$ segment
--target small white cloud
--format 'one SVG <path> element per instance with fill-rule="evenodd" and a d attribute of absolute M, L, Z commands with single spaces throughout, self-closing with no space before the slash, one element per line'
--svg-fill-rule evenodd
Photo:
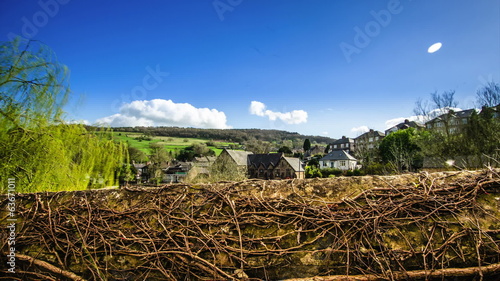
<path fill-rule="evenodd" d="M 369 128 L 366 126 L 358 126 L 360 127 L 355 127 L 351 129 L 351 132 L 355 133 L 359 135 L 360 135 L 369 131 Z"/>
<path fill-rule="evenodd" d="M 432 45 L 428 48 L 428 53 L 432 53 L 436 52 L 442 47 L 442 43 L 438 42 Z"/>
<path fill-rule="evenodd" d="M 122 105 L 120 109 L 120 113 L 99 119 L 95 122 L 100 123 L 104 123 L 114 127 L 119 126 L 172 126 L 222 129 L 231 128 L 227 124 L 226 116 L 224 112 L 219 111 L 215 109 L 201 108 L 197 108 L 187 103 L 175 103 L 171 100 L 157 99 L 152 100 L 134 101 L 130 103 Z"/>
<path fill-rule="evenodd" d="M 264 103 L 256 101 L 252 101 L 250 105 L 249 112 L 251 114 L 263 117 L 268 116 L 269 120 L 274 121 L 278 119 L 288 124 L 299 124 L 307 122 L 308 114 L 305 110 L 294 110 L 290 112 L 275 112 L 270 110 L 266 110 L 266 106 Z"/>
<path fill-rule="evenodd" d="M 264 111 L 266 107 L 264 103 L 256 101 L 252 101 L 249 110 L 251 114 L 259 116 L 265 116 L 265 115 Z"/>
<path fill-rule="evenodd" d="M 90 125 L 90 122 L 87 120 L 82 119 L 80 120 L 74 120 L 66 121 L 70 124 L 77 124 Z"/>
<path fill-rule="evenodd" d="M 326 136 L 330 135 L 329 134 L 329 133 L 330 132 L 325 131 L 321 132 L 321 135 Z"/>

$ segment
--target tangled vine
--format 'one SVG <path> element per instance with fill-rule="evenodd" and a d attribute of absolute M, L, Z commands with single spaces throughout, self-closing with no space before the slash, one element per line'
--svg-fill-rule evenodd
<path fill-rule="evenodd" d="M 48 280 L 265 280 L 293 278 L 297 280 L 399 280 L 407 278 L 424 279 L 446 276 L 476 275 L 481 276 L 500 276 L 500 177 L 497 170 L 489 170 L 479 173 L 471 173 L 445 183 L 436 175 L 421 173 L 417 182 L 402 186 L 375 187 L 339 201 L 330 201 L 317 196 L 305 196 L 295 193 L 285 197 L 267 197 L 251 189 L 264 182 L 254 181 L 223 183 L 211 185 L 170 185 L 159 188 L 130 187 L 118 190 L 22 194 L 18 196 L 18 216 L 23 219 L 18 228 L 18 272 L 14 275 L 2 274 L 13 280 L 41 279 Z M 290 180 L 287 184 L 290 189 L 306 186 L 308 180 Z M 6 202 L 4 198 L 1 204 L 4 209 Z M 6 240 L 2 238 L 3 248 Z"/>

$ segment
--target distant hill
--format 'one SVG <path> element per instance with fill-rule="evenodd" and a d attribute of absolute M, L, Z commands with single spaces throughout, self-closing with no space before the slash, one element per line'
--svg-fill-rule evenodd
<path fill-rule="evenodd" d="M 187 138 L 194 138 L 225 141 L 242 143 L 252 139 L 271 142 L 280 142 L 284 140 L 303 140 L 308 139 L 312 142 L 321 143 L 330 143 L 336 140 L 328 137 L 302 135 L 296 132 L 290 132 L 278 130 L 248 129 L 206 129 L 192 128 L 170 127 L 116 127 L 112 129 L 116 132 L 135 132 L 142 133 L 154 136 L 163 136 Z"/>

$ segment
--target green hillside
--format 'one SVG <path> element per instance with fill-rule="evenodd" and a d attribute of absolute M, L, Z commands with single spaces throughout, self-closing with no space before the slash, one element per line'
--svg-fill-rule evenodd
<path fill-rule="evenodd" d="M 138 149 L 149 155 L 150 153 L 150 144 L 157 143 L 164 146 L 167 151 L 172 152 L 179 151 L 195 144 L 204 143 L 218 155 L 220 154 L 224 147 L 234 146 L 238 146 L 238 144 L 229 142 L 217 141 L 212 141 L 207 139 L 193 138 L 170 137 L 164 136 L 149 136 L 142 133 L 134 132 L 113 132 L 113 135 L 116 140 L 126 143 L 130 146 Z"/>

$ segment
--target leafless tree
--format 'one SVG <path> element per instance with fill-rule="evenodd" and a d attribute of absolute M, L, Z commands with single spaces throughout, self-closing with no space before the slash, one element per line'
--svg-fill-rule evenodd
<path fill-rule="evenodd" d="M 478 107 L 482 107 L 484 106 L 489 107 L 493 107 L 499 105 L 500 105 L 500 84 L 493 82 L 488 82 L 483 88 L 479 89 L 476 93 L 476 100 Z"/>

